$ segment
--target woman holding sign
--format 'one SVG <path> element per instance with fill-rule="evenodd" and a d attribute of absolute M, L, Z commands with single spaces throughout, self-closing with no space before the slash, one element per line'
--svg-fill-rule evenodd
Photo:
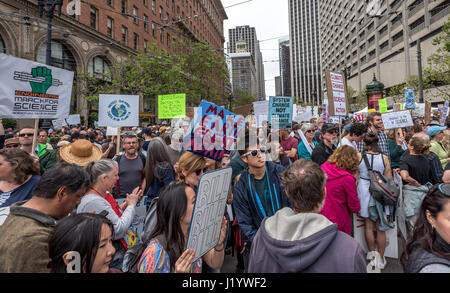
<path fill-rule="evenodd" d="M 191 187 L 183 183 L 172 183 L 162 191 L 159 199 L 157 209 L 157 224 L 147 241 L 142 244 L 146 247 L 138 264 L 138 273 L 200 273 L 203 260 L 213 269 L 220 269 L 223 263 L 224 257 L 224 242 L 227 224 L 225 218 L 223 220 L 218 243 L 213 249 L 194 262 L 195 250 L 184 250 L 187 240 L 192 215 L 194 208 L 196 194 Z"/>

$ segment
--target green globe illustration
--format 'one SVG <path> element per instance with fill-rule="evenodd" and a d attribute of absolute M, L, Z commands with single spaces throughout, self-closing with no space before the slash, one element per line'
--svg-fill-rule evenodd
<path fill-rule="evenodd" d="M 116 104 L 113 108 L 112 106 L 111 112 L 115 117 L 119 118 L 125 115 L 127 112 L 125 105 L 121 104 Z"/>

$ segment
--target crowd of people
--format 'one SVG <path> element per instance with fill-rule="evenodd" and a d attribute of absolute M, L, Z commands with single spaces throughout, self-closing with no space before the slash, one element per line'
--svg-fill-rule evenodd
<path fill-rule="evenodd" d="M 137 207 L 141 201 L 150 213 L 152 203 L 156 203 L 156 225 L 139 240 L 142 245 L 129 272 L 148 273 L 220 273 L 226 255 L 237 256 L 236 272 L 263 273 L 298 272 L 365 273 L 371 265 L 382 271 L 386 266 L 386 231 L 393 229 L 398 206 L 394 211 L 374 198 L 370 186 L 370 172 L 376 171 L 388 178 L 400 177 L 403 185 L 403 206 L 406 219 L 407 235 L 400 261 L 405 272 L 450 272 L 450 157 L 450 118 L 443 127 L 436 119 L 425 125 L 422 119 L 416 119 L 411 127 L 385 130 L 380 112 L 369 112 L 364 122 L 347 118 L 340 125 L 324 122 L 322 118 L 292 124 L 292 128 L 279 130 L 247 124 L 239 138 L 242 148 L 232 150 L 219 162 L 182 148 L 182 140 L 188 130 L 188 122 L 177 126 L 165 121 L 160 125 L 122 128 L 120 138 L 106 135 L 106 128 L 65 127 L 61 129 L 39 129 L 33 150 L 34 128 L 26 126 L 19 129 L 5 129 L 0 118 L 0 272 L 68 272 L 73 269 L 71 255 L 76 251 L 81 262 L 80 273 L 119 273 L 124 271 L 131 248 L 124 238 L 136 215 Z M 194 262 L 195 251 L 185 248 L 199 181 L 203 174 L 224 167 L 232 167 L 231 187 L 218 241 L 215 247 Z M 364 219 L 364 236 L 368 251 L 354 238 L 353 213 Z"/>

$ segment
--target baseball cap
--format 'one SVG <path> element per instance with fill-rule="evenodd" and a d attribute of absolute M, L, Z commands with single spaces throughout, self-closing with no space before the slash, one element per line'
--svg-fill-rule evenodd
<path fill-rule="evenodd" d="M 321 132 L 322 134 L 328 132 L 337 131 L 337 129 L 333 124 L 329 123 L 324 123 L 321 129 Z"/>
<path fill-rule="evenodd" d="M 428 135 L 430 135 L 432 137 L 438 133 L 440 131 L 446 130 L 447 129 L 446 127 L 436 126 L 431 126 L 428 130 Z"/>

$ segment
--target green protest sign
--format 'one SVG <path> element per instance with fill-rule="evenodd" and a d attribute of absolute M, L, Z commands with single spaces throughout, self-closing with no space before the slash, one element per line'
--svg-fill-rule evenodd
<path fill-rule="evenodd" d="M 184 117 L 186 116 L 186 94 L 172 94 L 168 95 L 158 95 L 158 119 L 170 119 Z"/>
<path fill-rule="evenodd" d="M 385 98 L 383 99 L 378 100 L 380 113 L 384 113 L 388 112 L 387 107 L 387 101 Z"/>

